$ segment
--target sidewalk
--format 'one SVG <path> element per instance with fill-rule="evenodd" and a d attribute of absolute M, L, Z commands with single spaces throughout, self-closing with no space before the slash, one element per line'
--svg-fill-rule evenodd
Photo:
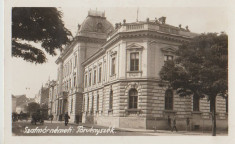
<path fill-rule="evenodd" d="M 165 136 L 172 135 L 178 136 L 181 135 L 190 135 L 199 136 L 203 135 L 207 136 L 211 136 L 211 131 L 203 131 L 205 132 L 199 131 L 184 131 L 172 132 L 168 130 L 158 130 L 142 129 L 125 128 L 115 128 L 115 131 L 129 132 L 146 133 L 147 133 L 151 135 Z M 89 128 L 94 127 L 92 128 L 102 129 L 106 129 L 109 127 L 105 126 L 103 126 L 94 124 L 78 123 L 80 124 L 73 123 L 69 123 L 69 125 L 79 126 L 83 126 Z M 220 136 L 227 136 L 228 134 L 227 132 L 223 131 L 217 131 L 217 135 Z M 64 123 L 64 121 L 53 121 L 52 123 Z M 50 121 L 45 121 L 45 123 L 51 123 Z"/>

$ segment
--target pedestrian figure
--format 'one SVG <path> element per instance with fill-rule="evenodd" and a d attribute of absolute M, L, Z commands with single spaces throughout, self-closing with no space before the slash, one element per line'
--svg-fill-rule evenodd
<path fill-rule="evenodd" d="M 54 117 L 52 113 L 49 117 L 51 121 L 52 124 L 52 122 Z"/>
<path fill-rule="evenodd" d="M 190 127 L 190 121 L 189 117 L 187 117 L 186 122 L 187 127 L 186 125 L 187 131 L 188 131 Z"/>
<path fill-rule="evenodd" d="M 176 118 L 174 116 L 173 121 L 173 126 L 171 130 L 173 133 L 174 128 L 176 131 L 177 132 L 178 131 L 176 127 Z"/>
<path fill-rule="evenodd" d="M 64 116 L 65 124 L 66 127 L 70 118 L 68 114 L 68 112 L 66 112 Z"/>
<path fill-rule="evenodd" d="M 168 129 L 171 130 L 172 129 L 171 124 L 171 119 L 169 115 L 168 118 Z"/>

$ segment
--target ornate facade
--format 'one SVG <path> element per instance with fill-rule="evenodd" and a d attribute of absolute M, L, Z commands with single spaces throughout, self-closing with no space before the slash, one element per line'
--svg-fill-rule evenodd
<path fill-rule="evenodd" d="M 159 73 L 165 61 L 174 59 L 174 53 L 180 45 L 184 42 L 190 41 L 197 34 L 190 32 L 188 28 L 176 27 L 166 24 L 166 18 L 163 17 L 158 20 L 150 20 L 128 23 L 124 20 L 122 24 L 116 24 L 115 29 L 112 26 L 105 18 L 103 13 L 90 13 L 87 18 L 79 28 L 78 35 L 72 44 L 66 48 L 57 61 L 60 66 L 58 78 L 60 93 L 61 91 L 60 99 L 65 102 L 64 106 L 66 106 L 65 111 L 71 112 L 71 115 L 79 115 L 80 119 L 84 123 L 91 123 L 109 126 L 135 128 L 154 129 L 168 129 L 168 119 L 176 116 L 177 122 L 177 126 L 181 129 L 185 129 L 187 120 L 190 119 L 190 126 L 192 130 L 201 129 L 211 129 L 210 103 L 205 99 L 194 99 L 190 97 L 179 97 L 174 91 L 163 86 L 160 80 Z M 226 129 L 227 119 L 226 106 L 226 100 L 222 98 L 218 97 L 216 106 L 217 112 L 217 128 Z"/>
<path fill-rule="evenodd" d="M 78 31 L 72 43 L 64 49 L 60 56 L 56 61 L 59 67 L 58 70 L 58 92 L 59 112 L 57 116 L 62 115 L 66 112 L 68 112 L 71 118 L 70 120 L 73 122 L 76 122 L 81 119 L 82 111 L 83 89 L 83 77 L 84 69 L 81 63 L 83 62 L 97 51 L 106 40 L 108 33 L 112 32 L 114 29 L 111 23 L 107 21 L 103 13 L 99 12 L 89 11 L 88 16 L 81 25 L 78 25 Z"/>

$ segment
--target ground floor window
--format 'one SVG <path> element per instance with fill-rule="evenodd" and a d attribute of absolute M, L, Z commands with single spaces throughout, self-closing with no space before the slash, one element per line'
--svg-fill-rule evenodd
<path fill-rule="evenodd" d="M 136 89 L 131 89 L 129 92 L 129 109 L 137 109 L 138 99 L 138 93 Z"/>
<path fill-rule="evenodd" d="M 173 91 L 171 89 L 167 89 L 165 93 L 165 109 L 168 110 L 173 110 Z"/>
<path fill-rule="evenodd" d="M 199 111 L 199 106 L 200 98 L 199 97 L 194 95 L 193 98 L 193 111 Z"/>
<path fill-rule="evenodd" d="M 111 90 L 110 93 L 110 98 L 109 105 L 109 109 L 113 109 L 113 90 Z"/>

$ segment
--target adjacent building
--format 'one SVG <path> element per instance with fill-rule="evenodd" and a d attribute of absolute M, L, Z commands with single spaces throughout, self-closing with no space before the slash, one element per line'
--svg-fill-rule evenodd
<path fill-rule="evenodd" d="M 24 94 L 22 95 L 12 95 L 12 112 L 20 113 L 21 112 L 27 113 L 27 109 L 28 103 L 33 102 L 34 102 L 34 99 L 32 98 L 25 97 L 27 96 Z"/>
<path fill-rule="evenodd" d="M 58 102 L 57 97 L 58 99 L 57 90 L 57 82 L 55 80 L 51 80 L 53 81 L 50 81 L 49 86 L 49 93 L 48 108 L 48 114 L 51 115 L 51 114 L 56 118 L 55 116 L 57 116 L 58 112 L 57 113 L 58 107 Z"/>
<path fill-rule="evenodd" d="M 176 116 L 177 122 L 177 128 L 185 130 L 188 119 L 191 130 L 204 129 L 211 129 L 211 112 L 210 103 L 206 99 L 198 99 L 190 97 L 180 97 L 171 89 L 165 86 L 159 77 L 159 73 L 165 61 L 175 59 L 174 53 L 182 43 L 190 41 L 197 34 L 190 32 L 189 28 L 176 27 L 166 23 L 166 16 L 159 19 L 133 22 L 127 23 L 125 19 L 122 23 L 115 24 L 115 29 L 111 23 L 107 20 L 103 12 L 89 11 L 87 17 L 82 24 L 78 26 L 78 32 L 72 43 L 65 48 L 57 60 L 58 68 L 58 84 L 57 88 L 58 100 L 58 114 L 62 115 L 67 111 L 71 117 L 72 122 L 80 120 L 84 123 L 92 123 L 100 125 L 120 127 L 151 129 L 168 129 L 168 120 Z M 217 128 L 227 129 L 227 101 L 219 96 L 216 103 L 217 117 Z"/>
<path fill-rule="evenodd" d="M 35 95 L 35 102 L 41 105 L 48 105 L 49 97 L 49 82 L 51 81 L 48 81 L 45 85 L 44 87 L 43 84 L 38 93 L 38 94 Z"/>

